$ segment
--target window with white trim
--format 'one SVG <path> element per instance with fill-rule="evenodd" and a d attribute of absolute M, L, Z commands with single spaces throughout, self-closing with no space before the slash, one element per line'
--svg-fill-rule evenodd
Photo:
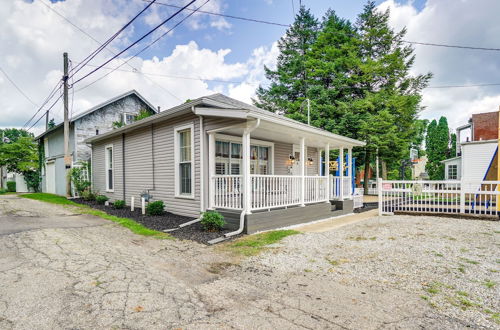
<path fill-rule="evenodd" d="M 237 175 L 241 174 L 242 162 L 242 144 L 238 142 L 220 140 L 216 140 L 216 158 L 215 169 L 216 175 Z M 271 162 L 272 148 L 271 146 L 264 146 L 255 144 L 251 144 L 250 157 L 250 174 L 260 174 L 267 175 L 272 174 Z"/>
<path fill-rule="evenodd" d="M 451 180 L 456 180 L 458 178 L 458 174 L 457 165 L 448 165 L 448 179 Z"/>
<path fill-rule="evenodd" d="M 194 156 L 193 133 L 193 125 L 187 125 L 189 126 L 180 127 L 175 130 L 176 164 L 176 195 L 180 197 L 185 197 L 194 198 L 194 165 L 193 160 Z"/>
<path fill-rule="evenodd" d="M 106 178 L 106 191 L 113 191 L 114 187 L 114 176 L 113 167 L 114 163 L 113 150 L 113 146 L 109 145 L 105 147 L 105 166 L 106 174 L 105 172 Z"/>

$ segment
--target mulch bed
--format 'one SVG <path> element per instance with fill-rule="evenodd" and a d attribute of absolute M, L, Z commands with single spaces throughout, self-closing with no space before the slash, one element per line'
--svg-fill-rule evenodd
<path fill-rule="evenodd" d="M 160 216 L 156 216 L 142 215 L 141 209 L 136 207 L 134 211 L 130 211 L 130 206 L 127 206 L 122 209 L 116 209 L 111 205 L 107 206 L 98 204 L 94 201 L 86 201 L 80 198 L 71 200 L 77 203 L 89 206 L 115 216 L 132 219 L 141 224 L 147 228 L 159 231 L 175 228 L 184 223 L 193 220 L 194 218 L 179 215 L 167 212 Z M 219 237 L 232 230 L 224 230 L 213 232 L 204 231 L 200 223 L 196 223 L 168 233 L 176 238 L 192 240 L 204 244 L 208 244 L 208 241 Z"/>

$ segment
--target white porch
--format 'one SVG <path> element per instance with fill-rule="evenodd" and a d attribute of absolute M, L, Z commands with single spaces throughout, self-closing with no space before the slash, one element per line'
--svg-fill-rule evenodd
<path fill-rule="evenodd" d="M 208 131 L 208 143 L 209 187 L 208 209 L 241 210 L 250 215 L 253 211 L 293 207 L 304 207 L 309 204 L 328 203 L 334 200 L 340 201 L 353 199 L 354 188 L 353 183 L 352 147 L 362 145 L 361 142 L 326 132 L 309 126 L 292 128 L 285 123 L 273 122 L 262 119 L 253 119 L 237 124 Z M 338 150 L 339 159 L 343 160 L 347 153 L 347 173 L 341 169 L 338 176 L 329 175 L 329 154 L 331 150 Z M 289 154 L 274 151 L 274 144 L 286 143 L 292 146 Z M 222 141 L 233 141 L 228 147 L 230 156 L 225 158 L 221 155 Z M 318 169 L 313 176 L 306 171 L 314 166 Z M 316 158 L 308 157 L 308 150 L 315 150 Z M 258 145 L 267 149 L 257 155 Z M 321 156 L 324 152 L 323 162 Z M 279 167 L 280 171 L 274 170 Z"/>

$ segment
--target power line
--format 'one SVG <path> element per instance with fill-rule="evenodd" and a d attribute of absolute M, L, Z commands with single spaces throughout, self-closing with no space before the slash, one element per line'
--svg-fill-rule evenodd
<path fill-rule="evenodd" d="M 50 6 L 44 3 L 43 0 L 40 0 L 41 3 L 45 5 L 45 6 L 63 19 L 82 33 L 99 45 L 101 45 L 101 42 L 88 33 L 70 20 L 66 17 L 54 9 Z M 173 96 L 179 100 L 181 100 L 178 98 L 169 91 L 162 86 L 157 83 L 153 80 L 145 76 L 144 77 L 144 78 L 157 86 L 162 89 L 167 93 Z M 129 63 L 128 62 L 124 64 L 126 64 L 131 68 L 137 72 L 142 73 Z M 116 55 L 116 53 L 110 49 L 106 48 L 107 51 L 113 55 Z M 91 66 L 93 65 L 87 64 L 87 66 Z M 72 79 L 72 82 L 74 82 L 74 79 Z M 73 95 L 75 91 L 73 89 Z"/>
<path fill-rule="evenodd" d="M 418 42 L 414 41 L 402 40 L 403 42 L 412 44 L 429 46 L 442 47 L 450 48 L 467 49 L 475 50 L 492 51 L 500 51 L 500 48 L 496 48 L 476 47 L 471 46 L 453 45 L 446 44 L 434 43 Z"/>
<path fill-rule="evenodd" d="M 104 69 L 112 70 L 116 71 L 127 72 L 145 75 L 152 76 L 162 77 L 176 79 L 195 80 L 200 81 L 206 81 L 222 83 L 226 83 L 239 84 L 245 82 L 243 81 L 222 80 L 220 79 L 211 79 L 200 77 L 193 77 L 174 75 L 161 74 L 157 73 L 152 73 L 135 70 L 130 70 L 113 68 L 109 67 L 101 67 Z M 88 64 L 88 66 L 94 67 L 98 67 L 96 65 L 92 65 Z"/>
<path fill-rule="evenodd" d="M 132 58 L 136 57 L 157 42 L 162 38 L 169 33 L 178 26 L 184 22 L 184 21 L 195 13 L 196 13 L 196 10 L 194 10 L 185 17 L 171 28 L 158 37 L 145 47 L 138 52 L 136 53 L 123 63 L 121 64 L 111 71 L 85 86 L 77 90 L 77 92 L 82 90 L 90 86 L 113 72 L 121 67 L 125 64 L 129 62 Z M 210 0 L 206 0 L 201 6 L 196 9 L 199 9 L 203 7 L 203 6 L 207 4 Z M 169 92 L 169 94 L 181 101 L 178 97 Z"/>
<path fill-rule="evenodd" d="M 21 94 L 32 104 L 35 106 L 37 106 L 37 104 L 29 97 L 28 97 L 26 93 L 22 91 L 20 87 L 14 82 L 4 70 L 0 67 L 0 71 L 4 74 L 7 79 L 18 91 Z"/>
<path fill-rule="evenodd" d="M 148 9 L 156 0 L 153 0 L 144 8 L 130 20 L 121 28 L 107 40 L 101 45 L 92 53 L 88 56 L 74 68 L 75 72 L 72 73 L 73 76 L 83 68 L 88 63 L 113 41 L 116 37 L 135 21 L 138 17 Z"/>
<path fill-rule="evenodd" d="M 182 8 L 177 11 L 172 15 L 145 34 L 134 42 L 121 51 L 116 55 L 106 61 L 98 67 L 76 80 L 74 83 L 75 84 L 81 81 L 87 77 L 94 73 L 117 57 L 125 52 L 132 47 L 137 44 L 148 36 L 154 32 L 166 23 L 172 19 L 176 16 L 186 8 L 191 5 L 198 0 L 192 0 Z"/>
<path fill-rule="evenodd" d="M 200 13 L 217 16 L 222 17 L 253 22 L 271 25 L 286 27 L 287 27 L 291 26 L 289 24 L 285 24 L 274 22 L 256 19 L 248 18 L 237 16 L 225 14 L 223 14 L 207 11 L 197 11 Z M 160 2 L 156 2 L 156 5 L 161 5 L 173 8 L 182 8 L 179 6 Z M 153 0 L 142 0 L 146 2 L 150 2 Z M 189 9 L 186 10 L 191 11 L 195 11 L 192 9 L 187 8 Z"/>
<path fill-rule="evenodd" d="M 49 112 L 59 101 L 62 97 L 63 95 L 61 92 L 59 96 L 55 101 L 46 111 Z M 45 112 L 27 129 L 28 131 L 30 130 L 45 116 Z"/>
<path fill-rule="evenodd" d="M 41 105 L 33 115 L 23 126 L 23 128 L 27 127 L 29 124 L 34 118 L 43 108 L 54 96 L 57 91 L 60 90 L 61 86 L 60 82 L 62 81 L 60 80 L 59 80 L 49 94 Z"/>
<path fill-rule="evenodd" d="M 450 85 L 434 86 L 430 86 L 425 88 L 432 89 L 439 89 L 444 88 L 442 89 L 449 88 L 460 88 L 479 87 L 498 86 L 500 86 L 500 83 L 487 83 L 483 84 L 478 84 L 460 85 Z"/>

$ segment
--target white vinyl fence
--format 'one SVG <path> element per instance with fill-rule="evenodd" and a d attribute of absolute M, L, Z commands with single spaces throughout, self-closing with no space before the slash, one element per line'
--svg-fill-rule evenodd
<path fill-rule="evenodd" d="M 394 212 L 437 213 L 486 215 L 495 216 L 499 214 L 498 200 L 500 193 L 497 188 L 500 183 L 499 181 L 394 181 L 379 180 L 378 185 L 379 215 L 394 214 Z"/>

